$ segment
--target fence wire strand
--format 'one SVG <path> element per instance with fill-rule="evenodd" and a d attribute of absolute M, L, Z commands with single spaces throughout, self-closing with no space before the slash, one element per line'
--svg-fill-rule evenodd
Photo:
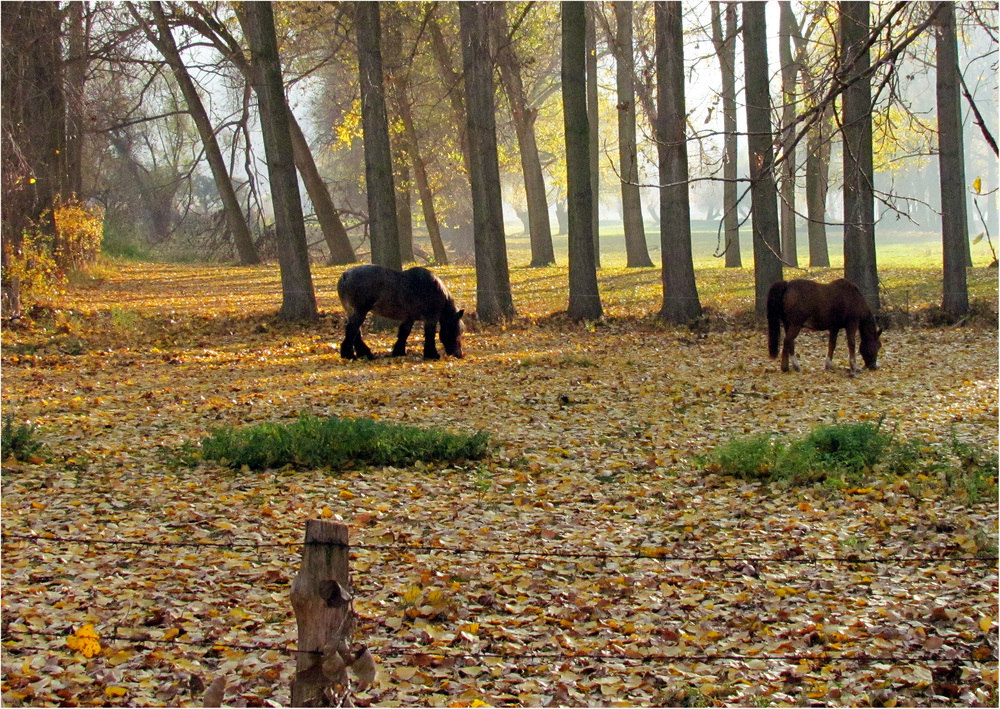
<path fill-rule="evenodd" d="M 537 650 L 524 652 L 444 649 L 430 647 L 413 649 L 387 646 L 368 648 L 380 658 L 437 657 L 443 660 L 466 659 L 491 659 L 526 661 L 618 661 L 642 663 L 659 662 L 682 664 L 726 661 L 739 662 L 833 663 L 872 664 L 961 663 L 973 661 L 983 664 L 998 664 L 996 651 L 988 658 L 977 660 L 960 657 L 950 657 L 926 653 L 913 655 L 882 655 L 835 653 L 783 653 L 779 654 L 727 653 L 698 653 L 630 652 L 616 651 L 564 652 Z M 112 634 L 99 637 L 101 643 L 122 642 L 145 645 L 179 645 L 209 649 L 223 648 L 251 652 L 275 652 L 291 655 L 303 654 L 322 655 L 322 651 L 299 650 L 286 644 L 250 643 L 236 643 L 212 640 L 201 641 L 120 635 L 117 628 L 112 628 Z M 29 630 L 23 631 L 7 629 L 6 635 L 63 639 L 69 636 L 62 633 Z M 24 650 L 52 652 L 61 648 L 55 647 L 43 648 L 11 644 L 10 638 L 4 640 L 4 648 L 13 652 Z"/>
<path fill-rule="evenodd" d="M 518 558 L 548 558 L 614 560 L 635 560 L 646 559 L 671 562 L 734 563 L 754 564 L 775 563 L 806 564 L 829 563 L 860 564 L 910 564 L 933 565 L 945 563 L 997 563 L 998 555 L 930 556 L 909 555 L 905 556 L 862 556 L 855 554 L 843 556 L 812 556 L 805 554 L 784 554 L 768 556 L 749 556 L 702 554 L 671 554 L 654 545 L 644 546 L 629 552 L 595 551 L 579 551 L 560 549 L 517 548 L 509 549 L 417 544 L 380 544 L 350 543 L 345 545 L 352 551 L 376 551 L 386 553 L 441 553 L 445 554 L 495 556 Z M 5 542 L 12 540 L 42 543 L 123 546 L 168 547 L 248 548 L 252 549 L 291 548 L 305 546 L 305 541 L 265 542 L 246 540 L 216 541 L 201 541 L 125 540 L 35 535 L 3 532 L 0 537 Z"/>

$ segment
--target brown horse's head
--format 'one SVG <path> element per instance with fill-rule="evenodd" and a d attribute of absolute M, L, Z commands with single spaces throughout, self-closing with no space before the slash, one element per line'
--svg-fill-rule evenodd
<path fill-rule="evenodd" d="M 880 341 L 880 337 L 882 333 L 882 328 L 875 325 L 874 321 L 863 321 L 860 328 L 861 340 L 859 350 L 867 369 L 873 370 L 877 369 L 877 356 L 882 346 Z"/>
<path fill-rule="evenodd" d="M 463 354 L 461 339 L 464 328 L 462 321 L 464 310 L 459 310 L 454 313 L 443 312 L 440 321 L 440 331 L 439 335 L 443 346 L 447 355 L 462 358 Z"/>

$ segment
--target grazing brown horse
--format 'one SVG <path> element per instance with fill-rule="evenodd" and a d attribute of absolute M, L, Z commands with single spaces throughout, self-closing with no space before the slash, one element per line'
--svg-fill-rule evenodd
<path fill-rule="evenodd" d="M 361 338 L 361 326 L 369 312 L 401 322 L 391 356 L 405 356 L 406 341 L 416 320 L 423 320 L 425 337 L 423 357 L 427 359 L 440 359 L 433 341 L 440 322 L 440 338 L 447 354 L 461 358 L 463 354 L 461 342 L 463 310 L 456 310 L 454 300 L 442 281 L 425 268 L 415 267 L 401 272 L 375 265 L 361 265 L 346 270 L 338 281 L 338 294 L 348 318 L 345 337 L 341 346 L 341 355 L 345 360 L 363 357 L 371 359 L 375 356 Z"/>
<path fill-rule="evenodd" d="M 794 371 L 801 371 L 793 342 L 803 327 L 819 331 L 829 330 L 829 342 L 826 369 L 833 369 L 832 359 L 839 329 L 843 328 L 846 332 L 851 376 L 858 370 L 855 354 L 855 338 L 859 331 L 861 336 L 860 351 L 866 368 L 874 370 L 881 345 L 880 338 L 881 332 L 862 294 L 854 284 L 842 278 L 826 285 L 808 280 L 798 279 L 773 283 L 769 291 L 766 305 L 768 324 L 768 345 L 771 359 L 778 356 L 781 325 L 786 329 L 781 355 L 781 370 L 788 372 L 790 360 Z"/>

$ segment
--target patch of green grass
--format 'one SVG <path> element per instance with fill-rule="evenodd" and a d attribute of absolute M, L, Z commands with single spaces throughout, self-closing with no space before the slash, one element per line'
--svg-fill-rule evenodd
<path fill-rule="evenodd" d="M 950 444 L 950 452 L 958 465 L 943 466 L 946 486 L 949 491 L 957 491 L 963 493 L 971 504 L 986 499 L 996 499 L 998 491 L 998 458 L 995 452 L 986 452 L 958 439 L 953 432 Z"/>
<path fill-rule="evenodd" d="M 715 450 L 709 460 L 709 468 L 720 473 L 746 479 L 777 480 L 799 485 L 816 483 L 861 485 L 867 476 L 884 457 L 892 442 L 892 436 L 883 431 L 881 419 L 878 423 L 839 424 L 816 427 L 805 439 L 789 442 L 765 435 L 733 440 Z"/>
<path fill-rule="evenodd" d="M 709 469 L 722 474 L 745 479 L 769 479 L 774 475 L 777 462 L 785 450 L 785 445 L 773 436 L 767 435 L 758 435 L 753 437 L 733 439 L 725 445 L 717 448 L 710 457 L 708 463 Z"/>
<path fill-rule="evenodd" d="M 38 454 L 42 448 L 42 444 L 37 438 L 37 427 L 30 423 L 15 423 L 13 413 L 9 412 L 3 416 L 2 428 L 0 432 L 0 458 L 5 461 L 12 456 L 18 460 L 25 461 Z"/>
<path fill-rule="evenodd" d="M 971 504 L 997 497 L 998 462 L 995 452 L 985 451 L 963 442 L 953 436 L 949 446 L 934 446 L 920 439 L 898 440 L 883 427 L 884 419 L 874 422 L 818 426 L 802 439 L 789 441 L 772 435 L 760 435 L 733 439 L 716 449 L 702 461 L 708 471 L 744 479 L 795 485 L 821 484 L 829 487 L 864 486 L 880 478 L 902 477 L 914 480 L 917 490 L 924 491 L 923 481 L 936 478 L 948 493 L 963 496 Z"/>
<path fill-rule="evenodd" d="M 234 469 L 245 467 L 256 470 L 289 466 L 299 469 L 331 468 L 340 469 L 352 464 L 405 466 L 418 461 L 445 461 L 482 458 L 488 452 L 488 435 L 484 432 L 469 435 L 452 433 L 438 429 L 427 429 L 381 422 L 363 418 L 354 419 L 334 417 L 325 418 L 303 415 L 292 424 L 267 423 L 241 429 L 227 427 L 218 430 L 201 442 L 203 459 L 218 461 Z"/>

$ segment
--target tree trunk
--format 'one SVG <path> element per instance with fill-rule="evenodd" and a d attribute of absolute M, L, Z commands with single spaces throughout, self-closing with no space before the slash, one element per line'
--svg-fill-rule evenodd
<path fill-rule="evenodd" d="M 45 210 L 52 208 L 55 196 L 63 191 L 65 180 L 65 101 L 61 44 L 61 13 L 58 3 L 2 2 L 3 88 L 3 201 L 3 243 L 19 254 L 24 229 L 39 219 Z M 50 222 L 52 229 L 46 230 L 54 234 L 54 222 Z"/>
<path fill-rule="evenodd" d="M 826 230 L 826 207 L 830 154 L 830 141 L 833 106 L 831 101 L 823 110 L 821 115 L 810 128 L 807 135 L 807 156 L 805 161 L 808 241 L 809 249 L 809 265 L 813 268 L 830 267 Z M 816 83 L 807 60 L 807 46 L 799 25 L 791 27 L 802 82 L 802 95 L 807 96 L 817 95 Z M 818 14 L 827 12 L 825 6 L 817 6 L 814 12 Z"/>
<path fill-rule="evenodd" d="M 782 96 L 781 127 L 781 139 L 783 160 L 781 166 L 781 207 L 780 211 L 781 237 L 781 251 L 784 264 L 793 267 L 798 267 L 795 205 L 796 153 L 793 141 L 795 136 L 796 93 L 795 89 L 798 68 L 792 52 L 792 35 L 797 25 L 790 2 L 783 0 L 779 5 L 780 18 L 779 29 L 779 55 L 781 66 Z"/>
<path fill-rule="evenodd" d="M 616 24 L 616 79 L 618 103 L 618 139 L 622 202 L 623 223 L 627 260 L 627 267 L 645 267 L 653 265 L 648 252 L 645 235 L 639 185 L 638 161 L 636 137 L 636 108 L 635 99 L 633 29 L 633 2 L 629 0 L 618 0 L 614 5 Z"/>
<path fill-rule="evenodd" d="M 339 214 L 331 199 L 329 191 L 317 168 L 312 152 L 296 119 L 289 108 L 288 112 L 293 152 L 293 158 L 314 209 L 329 252 L 329 264 L 345 264 L 357 262 L 357 258 Z"/>
<path fill-rule="evenodd" d="M 597 284 L 594 236 L 596 225 L 594 221 L 591 169 L 586 77 L 586 2 L 562 2 L 562 66 L 561 70 L 568 184 L 569 292 L 568 316 L 574 321 L 599 319 L 603 313 Z"/>
<path fill-rule="evenodd" d="M 755 284 L 755 309 L 758 314 L 764 313 L 768 291 L 771 285 L 782 278 L 782 266 L 780 258 L 779 225 L 777 206 L 777 195 L 774 176 L 773 138 L 771 129 L 766 34 L 765 4 L 756 2 L 743 2 L 743 36 L 746 91 L 746 114 L 751 190 Z"/>
<path fill-rule="evenodd" d="M 458 133 L 458 140 L 467 177 L 471 175 L 471 170 L 465 106 L 461 87 L 462 77 L 453 67 L 448 44 L 444 38 L 437 15 L 433 15 L 428 23 L 431 40 L 431 48 L 441 73 L 443 81 L 448 88 L 447 96 L 452 115 L 452 123 Z M 464 237 L 472 223 L 471 196 L 471 182 L 470 191 L 459 200 L 453 208 L 449 222 L 455 237 L 452 242 L 458 253 L 469 253 L 464 243 L 471 240 Z"/>
<path fill-rule="evenodd" d="M 936 47 L 936 83 L 943 249 L 943 290 L 942 309 L 955 316 L 965 315 L 969 308 L 966 274 L 968 247 L 967 207 L 966 203 L 959 68 L 955 21 L 955 3 L 944 2 L 937 18 Z"/>
<path fill-rule="evenodd" d="M 498 10 L 493 33 L 501 79 L 511 110 L 518 142 L 527 205 L 531 252 L 530 267 L 538 267 L 554 264 L 555 260 L 544 180 L 534 129 L 537 109 L 528 106 L 521 75 L 520 63 L 514 50 L 506 16 L 506 3 Z"/>
<path fill-rule="evenodd" d="M 213 178 L 223 204 L 226 225 L 233 239 L 241 265 L 257 264 L 261 260 L 252 239 L 248 224 L 239 202 L 212 124 L 195 85 L 181 57 L 160 2 L 149 2 L 156 27 L 156 32 L 143 20 L 132 4 L 128 4 L 131 12 L 142 24 L 146 36 L 162 55 L 170 67 L 187 105 L 188 111 L 198 131 Z"/>
<path fill-rule="evenodd" d="M 681 2 L 655 2 L 656 67 L 657 79 L 657 113 L 656 136 L 659 157 L 660 213 L 672 215 L 670 219 L 661 221 L 660 228 L 663 293 L 663 302 L 659 317 L 668 322 L 679 324 L 688 322 L 702 315 L 697 291 L 692 257 L 686 129 L 687 117 L 684 86 L 683 35 Z"/>
<path fill-rule="evenodd" d="M 840 81 L 847 85 L 842 97 L 844 200 L 844 264 L 845 278 L 855 284 L 861 291 L 873 312 L 879 309 L 878 279 L 875 250 L 872 134 L 870 77 L 864 75 L 871 64 L 867 44 L 869 37 L 869 3 L 865 1 L 840 2 L 841 30 L 840 42 L 841 60 Z"/>
<path fill-rule="evenodd" d="M 267 2 L 252 2 L 242 4 L 239 18 L 251 52 L 251 68 L 258 100 L 262 132 L 274 211 L 283 299 L 279 315 L 284 320 L 302 320 L 315 319 L 318 313 L 310 269 L 304 221 L 293 154 L 292 142 L 271 4 Z"/>
<path fill-rule="evenodd" d="M 824 268 L 830 266 L 829 252 L 826 231 L 826 205 L 829 183 L 830 145 L 829 116 L 832 112 L 832 105 L 810 130 L 807 139 L 806 180 L 806 191 L 808 222 L 809 260 L 810 268 Z"/>
<path fill-rule="evenodd" d="M 86 115 L 84 97 L 86 80 L 88 69 L 88 35 L 85 19 L 86 2 L 74 2 L 67 6 L 69 21 L 69 52 L 66 64 L 66 97 L 67 113 L 66 156 L 67 190 L 79 198 L 83 198 L 83 177 L 82 168 Z"/>
<path fill-rule="evenodd" d="M 400 78 L 397 83 L 397 90 L 401 93 L 399 110 L 412 167 L 420 199 L 422 211 L 430 240 L 435 263 L 439 265 L 448 265 L 448 257 L 443 243 L 434 205 L 433 193 L 420 149 L 414 121 L 408 101 L 409 93 L 407 80 Z"/>
<path fill-rule="evenodd" d="M 412 204 L 412 195 L 409 159 L 407 150 L 396 150 L 394 155 L 393 162 L 397 174 L 394 179 L 395 193 L 395 207 L 399 237 L 400 257 L 403 264 L 414 260 Z"/>
<path fill-rule="evenodd" d="M 468 137 L 469 137 L 477 287 L 477 312 L 481 322 L 496 323 L 513 318 L 515 314 L 511 293 L 504 231 L 495 120 L 493 69 L 488 43 L 490 2 L 461 2 L 459 6 L 464 70 Z"/>
<path fill-rule="evenodd" d="M 737 3 L 726 2 L 724 34 L 719 3 L 713 1 L 711 5 L 712 17 L 713 44 L 720 63 L 724 130 L 723 197 L 723 226 L 725 237 L 725 267 L 737 268 L 742 266 L 739 226 L 737 177 L 738 171 L 738 142 L 735 68 L 736 64 L 736 18 Z"/>
<path fill-rule="evenodd" d="M 448 258 L 444 246 L 434 204 L 434 198 L 420 146 L 411 104 L 412 93 L 409 80 L 408 67 L 403 65 L 403 58 L 401 57 L 402 37 L 398 27 L 393 27 L 386 33 L 391 43 L 392 64 L 396 66 L 392 76 L 392 93 L 397 112 L 403 129 L 403 136 L 410 165 L 421 203 L 421 207 L 435 262 L 440 265 L 448 265 Z M 411 244 L 408 251 L 412 259 L 412 227 L 411 230 Z"/>
<path fill-rule="evenodd" d="M 592 3 L 585 3 L 586 39 L 586 91 L 587 101 L 590 177 L 592 198 L 594 263 L 596 268 L 601 268 L 600 247 L 600 215 L 599 202 L 600 186 L 599 182 L 600 162 L 598 86 L 597 81 L 597 53 L 595 12 L 596 5 Z"/>
<path fill-rule="evenodd" d="M 367 191 L 372 258 L 372 263 L 397 270 L 401 269 L 398 226 L 395 208 L 395 194 L 386 108 L 380 41 L 380 19 L 379 2 L 355 2 L 357 40 L 358 48 Z"/>
<path fill-rule="evenodd" d="M 62 156 L 65 148 L 65 100 L 63 88 L 61 41 L 61 13 L 58 2 L 0 2 L 0 34 L 2 38 L 2 77 L 3 99 L 0 105 L 2 116 L 2 198 L 0 204 L 2 215 L 2 242 L 5 267 L 7 257 L 21 255 L 24 231 L 33 222 L 37 223 L 45 210 L 52 208 L 55 196 L 64 188 L 65 166 Z M 21 314 L 21 284 L 18 278 L 5 275 L 2 282 L 4 316 L 17 317 Z M 47 223 L 37 225 L 51 237 L 55 237 L 55 225 L 51 213 Z"/>

